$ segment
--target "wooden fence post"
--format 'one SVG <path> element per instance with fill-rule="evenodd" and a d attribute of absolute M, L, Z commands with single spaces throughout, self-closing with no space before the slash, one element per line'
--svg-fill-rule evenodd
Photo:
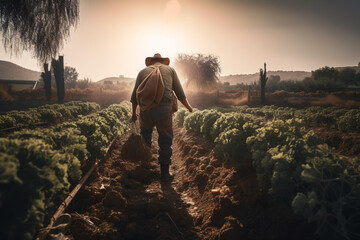
<path fill-rule="evenodd" d="M 47 101 L 48 99 L 48 102 L 51 98 L 51 72 L 48 67 L 49 67 L 47 63 L 44 63 L 44 72 L 40 74 L 44 82 L 44 86 L 46 98 Z"/>
<path fill-rule="evenodd" d="M 53 59 L 52 62 L 52 66 L 54 70 L 55 81 L 56 83 L 57 88 L 57 92 L 58 102 L 61 102 L 61 104 L 64 100 L 65 95 L 64 76 L 64 60 L 63 62 L 64 57 L 60 55 L 58 60 Z"/>

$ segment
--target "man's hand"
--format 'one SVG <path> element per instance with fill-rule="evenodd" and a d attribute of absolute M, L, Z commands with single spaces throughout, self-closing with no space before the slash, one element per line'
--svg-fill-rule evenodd
<path fill-rule="evenodd" d="M 187 108 L 190 113 L 191 111 L 192 113 L 193 109 L 189 103 L 186 98 L 179 101 Z"/>
<path fill-rule="evenodd" d="M 137 104 L 132 103 L 132 117 L 130 119 L 131 122 L 135 122 L 137 119 L 136 111 L 137 105 Z"/>
<path fill-rule="evenodd" d="M 132 114 L 132 117 L 130 118 L 130 122 L 135 122 L 137 119 L 137 115 L 136 114 Z"/>

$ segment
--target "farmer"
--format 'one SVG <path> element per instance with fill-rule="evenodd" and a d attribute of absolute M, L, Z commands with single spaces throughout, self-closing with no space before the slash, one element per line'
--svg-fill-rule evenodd
<path fill-rule="evenodd" d="M 137 77 L 131 98 L 132 106 L 132 114 L 131 121 L 136 121 L 137 119 L 136 111 L 138 104 L 138 100 L 136 96 L 137 90 L 142 81 L 153 71 L 154 67 L 159 67 L 160 72 L 164 85 L 163 95 L 159 104 L 152 108 L 140 112 L 140 128 L 142 137 L 145 143 L 151 148 L 151 139 L 154 126 L 156 126 L 159 135 L 158 139 L 159 151 L 159 156 L 158 160 L 161 168 L 161 181 L 166 182 L 172 181 L 173 177 L 169 172 L 169 167 L 171 163 L 173 131 L 172 126 L 173 102 L 177 101 L 174 95 L 174 92 L 180 102 L 192 113 L 192 108 L 187 100 L 183 89 L 176 72 L 172 67 L 168 66 L 170 62 L 169 58 L 163 58 L 158 52 L 152 57 L 147 57 L 145 63 L 147 67 L 140 71 Z"/>

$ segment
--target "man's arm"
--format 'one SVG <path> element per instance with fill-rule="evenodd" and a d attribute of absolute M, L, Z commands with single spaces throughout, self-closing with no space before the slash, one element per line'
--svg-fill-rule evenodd
<path fill-rule="evenodd" d="M 132 103 L 132 116 L 130 120 L 130 121 L 135 122 L 137 119 L 136 111 L 137 107 L 137 104 L 136 103 Z"/>
<path fill-rule="evenodd" d="M 194 111 L 193 110 L 193 109 L 186 98 L 185 99 L 179 100 L 188 110 L 190 112 Z"/>
<path fill-rule="evenodd" d="M 130 102 L 135 103 L 137 106 L 138 102 L 137 104 L 136 93 L 137 89 L 141 82 L 142 81 L 140 71 L 138 75 L 139 76 L 137 76 L 133 90 L 131 96 Z"/>
<path fill-rule="evenodd" d="M 132 116 L 130 120 L 131 121 L 135 121 L 137 120 L 136 111 L 137 105 L 138 105 L 136 97 L 136 93 L 137 89 L 140 84 L 142 79 L 141 80 L 141 75 L 140 73 L 142 72 L 139 72 L 139 73 L 136 80 L 133 91 L 131 96 L 131 100 L 130 100 L 132 103 Z"/>
<path fill-rule="evenodd" d="M 184 91 L 182 87 L 179 79 L 175 70 L 173 70 L 173 89 L 176 95 L 179 100 L 189 111 L 190 112 L 192 112 L 192 108 L 187 99 L 186 98 Z"/>

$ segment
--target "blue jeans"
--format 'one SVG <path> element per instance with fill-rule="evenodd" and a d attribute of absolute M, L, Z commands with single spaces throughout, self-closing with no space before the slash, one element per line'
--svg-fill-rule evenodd
<path fill-rule="evenodd" d="M 155 125 L 159 135 L 158 139 L 159 151 L 159 156 L 158 160 L 160 164 L 171 164 L 173 131 L 172 128 L 172 103 L 166 102 L 162 102 L 157 106 L 148 110 L 140 112 L 140 122 L 141 134 L 146 144 L 151 147 L 152 137 L 152 133 Z"/>

